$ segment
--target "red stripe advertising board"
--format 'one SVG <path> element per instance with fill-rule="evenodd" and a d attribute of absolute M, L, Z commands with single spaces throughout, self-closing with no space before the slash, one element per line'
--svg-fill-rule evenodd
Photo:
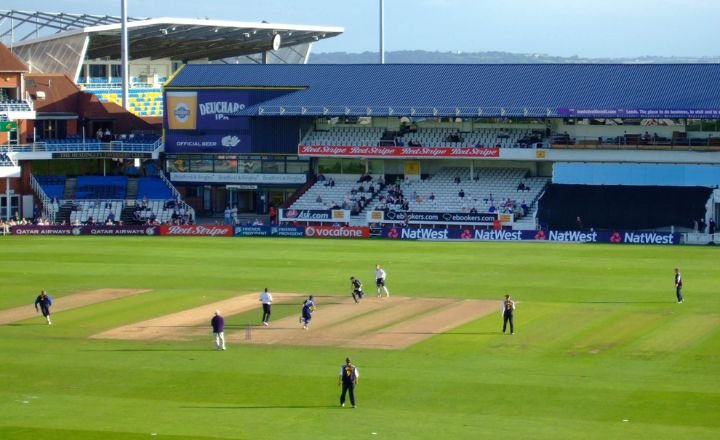
<path fill-rule="evenodd" d="M 181 236 L 233 236 L 233 227 L 228 225 L 164 225 L 160 226 L 160 235 Z"/>
<path fill-rule="evenodd" d="M 379 146 L 375 147 L 371 146 L 310 146 L 300 145 L 298 148 L 298 155 L 304 156 L 325 157 L 432 157 L 459 158 L 500 158 L 500 148 L 494 147 L 417 147 Z"/>

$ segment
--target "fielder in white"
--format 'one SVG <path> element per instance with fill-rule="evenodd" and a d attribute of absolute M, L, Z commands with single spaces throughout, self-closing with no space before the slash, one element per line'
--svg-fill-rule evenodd
<path fill-rule="evenodd" d="M 377 291 L 377 297 L 382 297 L 384 292 L 386 298 L 390 296 L 389 292 L 385 284 L 386 280 L 386 273 L 378 263 L 376 266 L 375 274 Z"/>

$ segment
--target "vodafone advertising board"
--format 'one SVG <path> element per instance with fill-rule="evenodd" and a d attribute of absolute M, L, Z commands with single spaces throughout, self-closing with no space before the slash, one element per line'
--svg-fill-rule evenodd
<path fill-rule="evenodd" d="M 160 228 L 160 234 L 170 236 L 233 236 L 233 227 L 228 225 L 162 225 Z"/>
<path fill-rule="evenodd" d="M 368 227 L 342 227 L 320 226 L 307 226 L 305 229 L 305 236 L 308 237 L 333 238 L 367 238 L 371 235 Z"/>

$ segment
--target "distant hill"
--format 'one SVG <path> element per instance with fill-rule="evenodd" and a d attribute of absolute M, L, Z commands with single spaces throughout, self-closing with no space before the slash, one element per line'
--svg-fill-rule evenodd
<path fill-rule="evenodd" d="M 392 64 L 529 64 L 556 63 L 593 63 L 598 64 L 607 63 L 648 64 L 705 63 L 720 63 L 720 57 L 670 57 L 648 56 L 633 58 L 582 58 L 577 56 L 567 57 L 552 56 L 545 54 L 522 54 L 503 52 L 475 52 L 469 53 L 459 52 L 444 52 L 416 50 L 409 51 L 394 51 L 385 53 L 385 62 Z M 311 52 L 309 63 L 314 64 L 373 64 L 378 63 L 379 57 L 378 52 L 371 52 L 353 53 L 339 52 L 317 53 Z"/>

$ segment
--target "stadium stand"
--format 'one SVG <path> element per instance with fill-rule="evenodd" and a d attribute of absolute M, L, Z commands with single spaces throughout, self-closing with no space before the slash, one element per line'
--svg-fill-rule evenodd
<path fill-rule="evenodd" d="M 131 88 L 128 95 L 129 99 L 129 110 L 133 113 L 139 116 L 163 116 L 163 106 L 162 89 L 158 88 Z M 85 91 L 95 94 L 101 102 L 111 102 L 122 106 L 122 92 L 118 84 L 100 83 L 90 83 L 84 85 Z"/>
<path fill-rule="evenodd" d="M 324 146 L 370 146 L 385 145 L 408 146 L 449 147 L 465 146 L 472 147 L 499 147 L 504 148 L 527 147 L 544 139 L 528 128 L 515 129 L 511 128 L 486 128 L 463 132 L 451 127 L 418 128 L 412 132 L 403 130 L 390 131 L 380 127 L 346 127 L 342 126 L 323 130 L 314 130 L 307 134 L 302 141 L 303 145 Z"/>
<path fill-rule="evenodd" d="M 11 99 L 0 99 L 0 111 L 8 112 L 13 111 L 26 112 L 32 110 L 32 108 L 28 102 L 26 101 Z"/>
<path fill-rule="evenodd" d="M 352 209 L 354 204 L 352 190 L 360 185 L 358 182 L 360 176 L 356 175 L 329 174 L 325 176 L 325 180 L 320 180 L 311 187 L 290 206 L 290 209 L 321 210 L 334 209 Z M 370 194 L 368 193 L 365 198 L 370 199 Z M 361 194 L 356 194 L 358 201 Z M 370 185 L 366 184 L 363 186 L 366 188 Z"/>
<path fill-rule="evenodd" d="M 138 180 L 138 188 L 137 195 L 138 199 L 146 199 L 150 200 L 155 199 L 159 199 L 164 201 L 173 199 L 173 195 L 171 190 L 159 177 L 140 177 Z"/>
<path fill-rule="evenodd" d="M 103 224 L 109 219 L 114 223 L 121 218 L 121 214 L 124 204 L 124 200 L 111 200 L 91 200 L 77 201 L 73 202 L 73 209 L 70 215 L 70 224 L 76 224 L 94 223 Z"/>
<path fill-rule="evenodd" d="M 77 184 L 75 196 L 76 199 L 125 199 L 127 191 L 128 180 L 128 176 L 79 176 L 77 179 Z"/>
<path fill-rule="evenodd" d="M 64 176 L 36 176 L 36 180 L 41 186 L 44 192 L 48 198 L 57 200 L 61 200 L 64 196 L 65 186 L 67 178 Z"/>
<path fill-rule="evenodd" d="M 14 163 L 6 153 L 0 153 L 0 166 L 14 166 Z"/>
<path fill-rule="evenodd" d="M 517 218 L 533 215 L 533 203 L 548 183 L 548 179 L 543 177 L 526 177 L 527 170 L 508 168 L 482 168 L 474 170 L 472 179 L 468 168 L 453 167 L 442 169 L 436 174 L 419 181 L 404 180 L 400 184 L 400 188 L 408 205 L 409 211 L 469 213 L 473 209 L 478 212 L 489 212 L 512 213 Z M 387 203 L 389 192 L 393 187 L 389 185 L 387 189 L 381 192 L 369 209 L 385 210 L 387 209 L 398 210 L 402 207 L 396 203 Z M 528 208 L 527 214 L 520 208 L 524 201 Z M 464 197 L 458 196 L 462 189 Z"/>

